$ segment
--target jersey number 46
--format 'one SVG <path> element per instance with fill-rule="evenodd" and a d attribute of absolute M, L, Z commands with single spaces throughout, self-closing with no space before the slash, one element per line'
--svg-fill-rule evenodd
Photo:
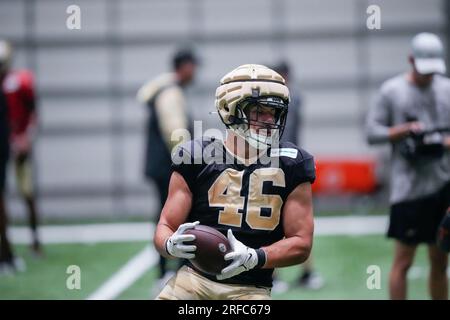
<path fill-rule="evenodd" d="M 267 230 L 274 230 L 280 222 L 280 217 L 283 201 L 280 195 L 266 194 L 262 194 L 264 182 L 272 182 L 274 186 L 281 187 L 285 187 L 285 176 L 283 171 L 279 168 L 261 168 L 257 169 L 250 174 L 248 189 L 243 193 L 249 195 L 246 197 L 241 196 L 241 192 L 244 172 L 228 168 L 216 180 L 209 189 L 208 194 L 209 205 L 212 207 L 224 207 L 219 213 L 218 223 L 225 225 L 237 227 L 241 227 L 242 223 L 243 213 L 238 211 L 243 211 L 246 200 L 247 202 L 245 217 L 246 222 L 252 229 Z M 261 215 L 261 208 L 268 208 L 271 212 L 270 216 L 265 216 Z"/>

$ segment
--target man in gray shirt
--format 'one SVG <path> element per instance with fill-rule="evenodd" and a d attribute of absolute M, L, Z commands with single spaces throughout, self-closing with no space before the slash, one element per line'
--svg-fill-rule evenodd
<path fill-rule="evenodd" d="M 388 237 L 395 239 L 395 255 L 389 281 L 391 299 L 406 299 L 406 276 L 415 256 L 417 245 L 424 243 L 428 245 L 431 268 L 429 283 L 431 298 L 436 299 L 448 299 L 448 281 L 446 273 L 448 255 L 436 247 L 436 239 L 438 226 L 450 204 L 450 136 L 448 132 L 442 131 L 424 135 L 430 129 L 450 127 L 450 79 L 437 74 L 445 72 L 442 43 L 436 35 L 428 33 L 420 33 L 412 41 L 412 54 L 409 58 L 412 68 L 409 73 L 399 75 L 383 83 L 376 100 L 369 112 L 366 125 L 369 144 L 390 143 L 392 147 L 392 171 L 390 177 L 391 191 L 390 196 L 391 210 Z"/>

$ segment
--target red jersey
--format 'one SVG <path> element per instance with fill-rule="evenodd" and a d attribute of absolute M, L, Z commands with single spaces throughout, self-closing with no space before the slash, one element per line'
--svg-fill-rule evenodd
<path fill-rule="evenodd" d="M 35 100 L 33 76 L 31 72 L 26 70 L 10 71 L 4 79 L 2 84 L 4 92 L 6 96 L 9 116 L 10 132 L 12 136 L 23 134 L 27 129 L 31 121 L 33 121 L 35 106 Z"/>

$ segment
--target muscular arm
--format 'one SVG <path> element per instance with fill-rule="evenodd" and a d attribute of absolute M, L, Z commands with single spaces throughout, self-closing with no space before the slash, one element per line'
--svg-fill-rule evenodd
<path fill-rule="evenodd" d="M 154 244 L 158 252 L 165 257 L 171 257 L 166 253 L 165 244 L 166 240 L 178 229 L 179 225 L 185 222 L 191 209 L 192 201 L 192 194 L 183 177 L 178 172 L 174 172 L 171 177 L 169 187 L 168 198 L 162 210 L 161 216 L 156 228 L 154 239 Z"/>
<path fill-rule="evenodd" d="M 273 268 L 284 267 L 304 262 L 308 257 L 310 253 L 312 245 L 314 228 L 311 183 L 304 183 L 297 186 L 288 197 L 283 210 L 283 225 L 285 234 L 285 238 L 269 246 L 261 248 L 266 252 L 266 262 L 263 268 Z"/>

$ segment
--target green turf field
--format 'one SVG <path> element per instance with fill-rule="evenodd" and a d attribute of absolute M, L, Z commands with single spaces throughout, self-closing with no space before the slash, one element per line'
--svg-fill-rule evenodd
<path fill-rule="evenodd" d="M 46 245 L 46 258 L 33 260 L 25 246 L 16 246 L 17 253 L 26 260 L 27 270 L 14 276 L 8 275 L 0 276 L 0 299 L 85 299 L 132 257 L 143 249 L 147 243 L 141 242 L 128 242 L 124 243 Z M 314 257 L 317 268 L 326 280 L 325 286 L 316 292 L 292 286 L 288 292 L 280 295 L 274 294 L 273 299 L 388 299 L 387 282 L 392 251 L 391 243 L 380 236 L 323 236 L 315 238 L 314 249 Z M 410 299 L 427 299 L 426 274 L 426 249 L 421 248 L 416 259 L 410 281 Z M 151 288 L 156 278 L 156 267 L 152 269 L 124 291 L 118 299 L 149 299 L 151 295 Z M 66 286 L 66 270 L 69 265 L 78 265 L 81 269 L 81 290 L 69 290 Z M 378 265 L 381 270 L 381 289 L 369 290 L 366 285 L 368 275 L 365 271 L 369 265 Z M 301 267 L 291 267 L 278 270 L 280 278 L 294 284 Z"/>
<path fill-rule="evenodd" d="M 292 283 L 291 289 L 283 294 L 273 294 L 273 299 L 388 299 L 387 282 L 391 260 L 391 243 L 381 236 L 360 236 L 356 237 L 344 236 L 324 236 L 315 238 L 314 249 L 314 257 L 317 268 L 324 277 L 326 282 L 324 287 L 317 291 L 302 289 L 295 286 L 295 281 L 300 271 L 300 266 L 279 269 L 279 275 L 281 279 Z M 425 274 L 426 269 L 425 248 L 421 248 L 418 252 L 415 263 L 416 274 L 421 273 L 418 278 L 410 280 L 410 299 L 428 299 L 427 294 Z M 149 285 L 155 280 L 156 272 L 152 271 L 139 280 L 121 295 L 118 299 L 141 299 L 149 294 Z M 366 282 L 369 275 L 366 272 L 368 265 L 378 265 L 381 270 L 382 279 L 380 290 L 367 290 Z"/>
<path fill-rule="evenodd" d="M 26 246 L 15 246 L 17 254 L 26 260 L 27 270 L 13 276 L 5 275 L 0 276 L 0 299 L 84 299 L 104 282 L 136 253 L 144 247 L 144 243 L 132 243 L 78 244 L 45 245 L 45 257 L 38 259 L 32 258 Z M 81 270 L 81 289 L 68 290 L 66 286 L 66 280 L 70 275 L 66 273 L 67 267 L 71 265 L 78 265 Z"/>

